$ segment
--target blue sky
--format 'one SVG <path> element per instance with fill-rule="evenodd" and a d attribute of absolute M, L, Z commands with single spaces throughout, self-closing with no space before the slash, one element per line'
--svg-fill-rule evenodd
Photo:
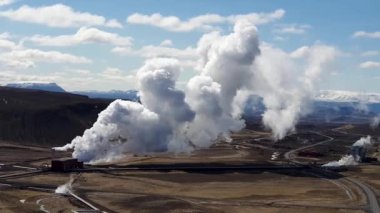
<path fill-rule="evenodd" d="M 121 0 L 65 1 L 43 0 L 24 1 L 0 0 L 0 57 L 0 84 L 18 81 L 55 81 L 68 90 L 103 90 L 136 88 L 134 74 L 147 58 L 164 55 L 181 58 L 186 65 L 180 79 L 183 84 L 195 73 L 193 66 L 196 62 L 195 47 L 203 34 L 216 30 L 227 33 L 231 30 L 232 25 L 230 20 L 232 16 L 248 14 L 261 14 L 257 24 L 260 41 L 291 52 L 304 45 L 323 44 L 335 47 L 341 54 L 335 61 L 333 71 L 328 74 L 320 85 L 321 89 L 349 90 L 363 92 L 380 92 L 380 1 L 328 0 L 303 1 L 299 0 L 275 1 L 252 1 L 238 0 L 233 1 L 199 0 L 186 1 L 162 0 L 149 1 L 145 0 L 133 1 Z M 188 22 L 191 18 L 207 15 L 212 14 L 219 16 L 204 18 L 200 21 Z M 169 20 L 168 16 L 172 16 L 178 21 Z"/>

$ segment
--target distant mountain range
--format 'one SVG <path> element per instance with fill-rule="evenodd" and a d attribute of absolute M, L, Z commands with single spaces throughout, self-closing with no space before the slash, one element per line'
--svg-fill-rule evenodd
<path fill-rule="evenodd" d="M 20 83 L 11 83 L 4 86 L 7 87 L 16 88 L 29 89 L 38 90 L 56 92 L 66 92 L 64 89 L 55 83 L 34 83 L 26 82 L 22 82 Z"/>
<path fill-rule="evenodd" d="M 318 101 L 335 102 L 355 102 L 376 103 L 380 103 L 380 94 L 372 93 L 363 93 L 346 91 L 334 90 L 322 90 L 316 95 L 315 99 Z M 102 91 L 97 91 L 94 90 L 90 91 L 71 91 L 70 93 L 76 94 L 85 95 L 91 98 L 117 99 L 136 99 L 138 96 L 138 92 L 135 90 L 130 90 L 124 91 L 120 90 Z M 5 85 L 6 87 L 19 88 L 41 90 L 45 91 L 60 92 L 66 92 L 64 89 L 55 83 L 38 83 L 23 82 L 19 83 L 12 83 Z"/>
<path fill-rule="evenodd" d="M 119 99 L 135 101 L 139 101 L 138 91 L 134 90 L 123 91 L 119 90 L 113 90 L 109 91 L 73 91 L 70 93 L 88 96 L 90 98 L 110 99 Z"/>
<path fill-rule="evenodd" d="M 363 93 L 346 91 L 332 90 L 322 90 L 316 95 L 315 100 L 318 102 L 328 102 L 351 103 L 367 103 L 371 104 L 376 103 L 380 103 L 380 94 L 372 93 Z M 102 91 L 70 91 L 70 93 L 88 96 L 90 98 L 113 99 L 123 99 L 137 101 L 139 100 L 138 91 L 134 90 L 128 90 L 124 91 L 120 90 Z M 7 84 L 6 87 L 19 88 L 39 90 L 55 92 L 66 92 L 64 89 L 55 83 L 26 83 L 22 82 L 20 83 L 15 83 Z"/>
<path fill-rule="evenodd" d="M 137 101 L 139 100 L 138 93 L 136 90 L 120 91 L 122 90 L 101 91 L 97 91 L 93 90 L 95 91 L 69 91 L 68 93 L 76 94 L 81 95 L 88 96 L 89 98 L 110 99 L 119 99 Z M 53 83 L 40 83 L 21 82 L 19 83 L 12 83 L 5 85 L 5 87 L 16 88 L 28 89 L 45 91 L 54 92 L 68 92 L 58 85 L 59 84 Z"/>
<path fill-rule="evenodd" d="M 331 90 L 321 90 L 317 96 L 314 98 L 319 101 L 336 102 L 355 102 L 374 103 L 380 103 L 380 94 L 372 93 L 363 93 L 347 91 Z"/>
<path fill-rule="evenodd" d="M 322 90 L 316 95 L 314 104 L 309 107 L 313 108 L 312 113 L 301 119 L 310 122 L 348 122 L 365 123 L 377 116 L 380 115 L 380 94 L 361 93 L 344 91 Z M 55 83 L 12 83 L 5 86 L 8 87 L 35 90 L 39 90 L 51 92 L 57 92 L 67 94 L 75 94 L 89 97 L 91 99 L 104 99 L 104 101 L 111 101 L 117 99 L 129 100 L 138 102 L 140 99 L 137 91 L 135 90 L 122 91 L 118 90 L 104 91 L 73 91 L 67 92 L 61 87 Z M 260 118 L 265 111 L 265 107 L 262 102 L 262 98 L 255 96 L 251 96 L 245 107 L 244 113 L 244 117 L 249 118 Z M 257 121 L 261 119 L 253 119 Z"/>

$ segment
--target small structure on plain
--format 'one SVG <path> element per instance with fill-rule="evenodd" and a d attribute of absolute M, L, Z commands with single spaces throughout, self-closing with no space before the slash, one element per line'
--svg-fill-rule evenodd
<path fill-rule="evenodd" d="M 60 158 L 58 159 L 53 159 L 51 162 L 51 170 L 57 172 L 67 172 L 74 169 L 82 169 L 83 167 L 83 162 L 79 162 L 78 159 L 74 158 Z"/>

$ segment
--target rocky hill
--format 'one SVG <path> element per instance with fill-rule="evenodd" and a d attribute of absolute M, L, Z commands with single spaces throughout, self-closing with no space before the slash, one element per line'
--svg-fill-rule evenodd
<path fill-rule="evenodd" d="M 55 83 L 36 83 L 27 82 L 23 83 L 12 83 L 5 85 L 6 87 L 17 88 L 30 89 L 47 91 L 56 92 L 66 92 L 64 89 Z"/>
<path fill-rule="evenodd" d="M 37 144 L 42 146 L 46 145 L 51 146 L 63 145 L 69 142 L 77 135 L 82 135 L 83 131 L 91 126 L 96 120 L 99 112 L 106 108 L 110 102 L 109 100 L 91 99 L 85 96 L 77 95 L 66 93 L 44 91 L 4 87 L 0 87 L 0 140 L 24 143 L 30 143 Z"/>

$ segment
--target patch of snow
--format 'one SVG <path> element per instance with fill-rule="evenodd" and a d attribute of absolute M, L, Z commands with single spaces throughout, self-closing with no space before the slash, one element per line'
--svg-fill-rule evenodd
<path fill-rule="evenodd" d="M 271 157 L 271 159 L 272 161 L 277 160 L 278 156 L 279 158 L 280 153 L 278 152 L 274 152 Z"/>

